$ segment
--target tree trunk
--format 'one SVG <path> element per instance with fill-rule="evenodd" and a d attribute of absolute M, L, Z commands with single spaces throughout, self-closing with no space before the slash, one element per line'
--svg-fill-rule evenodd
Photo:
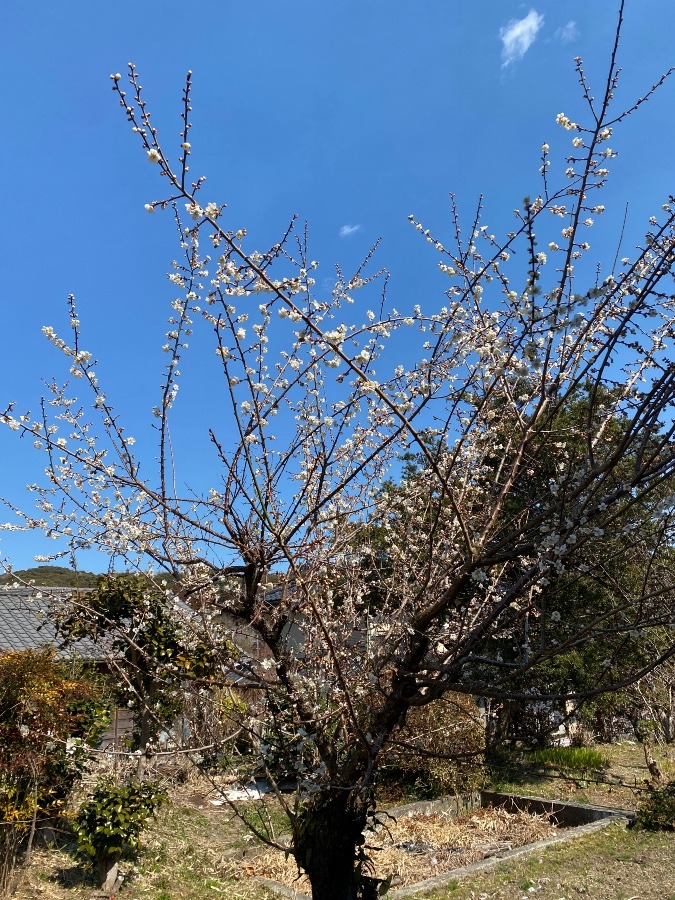
<path fill-rule="evenodd" d="M 492 701 L 486 732 L 486 739 L 489 751 L 493 751 L 501 748 L 509 739 L 509 734 L 513 717 L 515 704 L 514 701 L 506 701 L 496 704 Z"/>
<path fill-rule="evenodd" d="M 1 822 L 0 827 L 0 898 L 7 898 L 12 896 L 16 889 L 18 882 L 18 877 L 16 872 L 17 860 L 17 853 L 22 834 L 22 827 L 13 822 Z"/>
<path fill-rule="evenodd" d="M 663 776 L 661 771 L 653 756 L 650 745 L 645 742 L 643 746 L 645 761 L 653 784 L 660 785 L 663 783 Z"/>
<path fill-rule="evenodd" d="M 119 877 L 119 861 L 121 857 L 121 853 L 116 851 L 111 853 L 107 853 L 99 857 L 97 861 L 98 867 L 99 884 L 102 890 L 107 893 L 115 890 Z"/>
<path fill-rule="evenodd" d="M 675 722 L 675 693 L 673 684 L 668 684 L 668 701 L 663 718 L 663 727 L 665 743 L 670 744 L 675 741 L 675 728 L 673 727 Z"/>
<path fill-rule="evenodd" d="M 319 806 L 308 808 L 294 829 L 296 861 L 305 871 L 311 883 L 313 900 L 376 900 L 379 881 L 362 875 L 358 862 L 359 850 L 364 841 L 363 832 L 367 821 L 368 803 L 348 790 L 331 795 Z"/>

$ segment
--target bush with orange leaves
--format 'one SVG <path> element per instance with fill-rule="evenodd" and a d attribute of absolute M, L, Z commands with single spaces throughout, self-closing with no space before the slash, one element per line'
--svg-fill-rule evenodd
<path fill-rule="evenodd" d="M 101 736 L 108 717 L 108 709 L 103 685 L 79 667 L 58 660 L 52 648 L 6 653 L 0 657 L 0 896 L 10 895 L 13 886 L 14 874 L 19 852 L 30 847 L 35 829 L 46 819 L 55 817 L 61 812 L 77 779 L 86 765 L 88 747 Z"/>

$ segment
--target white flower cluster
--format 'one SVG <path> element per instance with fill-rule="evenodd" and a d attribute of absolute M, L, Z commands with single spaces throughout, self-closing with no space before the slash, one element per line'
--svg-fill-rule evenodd
<path fill-rule="evenodd" d="M 570 120 L 564 113 L 559 113 L 556 117 L 556 123 L 563 128 L 567 130 L 580 130 L 579 125 Z"/>

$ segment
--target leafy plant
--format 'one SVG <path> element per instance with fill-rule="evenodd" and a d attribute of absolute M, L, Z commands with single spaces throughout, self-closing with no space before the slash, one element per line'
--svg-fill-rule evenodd
<path fill-rule="evenodd" d="M 157 809 L 168 797 L 157 783 L 149 781 L 139 782 L 134 780 L 124 784 L 107 779 L 98 784 L 89 800 L 82 805 L 76 818 L 76 831 L 79 851 L 96 862 L 102 887 L 112 889 L 117 878 L 117 868 L 119 860 L 125 851 L 136 851 L 140 844 L 140 835 Z"/>
<path fill-rule="evenodd" d="M 636 826 L 643 829 L 652 831 L 661 830 L 671 831 L 675 830 L 675 781 L 670 781 L 664 788 L 658 788 L 648 785 L 646 796 L 641 800 L 637 807 Z"/>
<path fill-rule="evenodd" d="M 57 620 L 58 628 L 65 639 L 71 641 L 86 637 L 107 647 L 110 666 L 120 675 L 116 689 L 119 703 L 135 710 L 132 749 L 145 749 L 164 727 L 170 726 L 186 707 L 185 679 L 208 678 L 215 672 L 212 649 L 206 642 L 196 639 L 166 605 L 166 597 L 162 588 L 144 576 L 131 574 L 99 575 L 96 590 L 81 598 L 77 604 L 60 615 Z M 184 618 L 192 613 L 187 606 Z"/>

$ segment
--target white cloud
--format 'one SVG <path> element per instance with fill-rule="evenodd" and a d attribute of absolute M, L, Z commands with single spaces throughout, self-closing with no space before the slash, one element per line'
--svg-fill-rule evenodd
<path fill-rule="evenodd" d="M 501 67 L 505 68 L 514 62 L 522 59 L 525 54 L 535 40 L 544 20 L 544 16 L 533 9 L 524 18 L 517 20 L 512 20 L 505 26 L 501 28 L 499 34 L 503 45 L 502 56 L 503 62 Z"/>
<path fill-rule="evenodd" d="M 341 227 L 339 231 L 339 235 L 344 238 L 353 236 L 356 233 L 361 230 L 361 224 L 352 225 L 346 224 Z"/>
<path fill-rule="evenodd" d="M 554 37 L 562 43 L 569 43 L 575 40 L 579 37 L 579 31 L 576 22 L 573 20 L 569 20 L 564 27 L 558 28 L 555 32 Z"/>

